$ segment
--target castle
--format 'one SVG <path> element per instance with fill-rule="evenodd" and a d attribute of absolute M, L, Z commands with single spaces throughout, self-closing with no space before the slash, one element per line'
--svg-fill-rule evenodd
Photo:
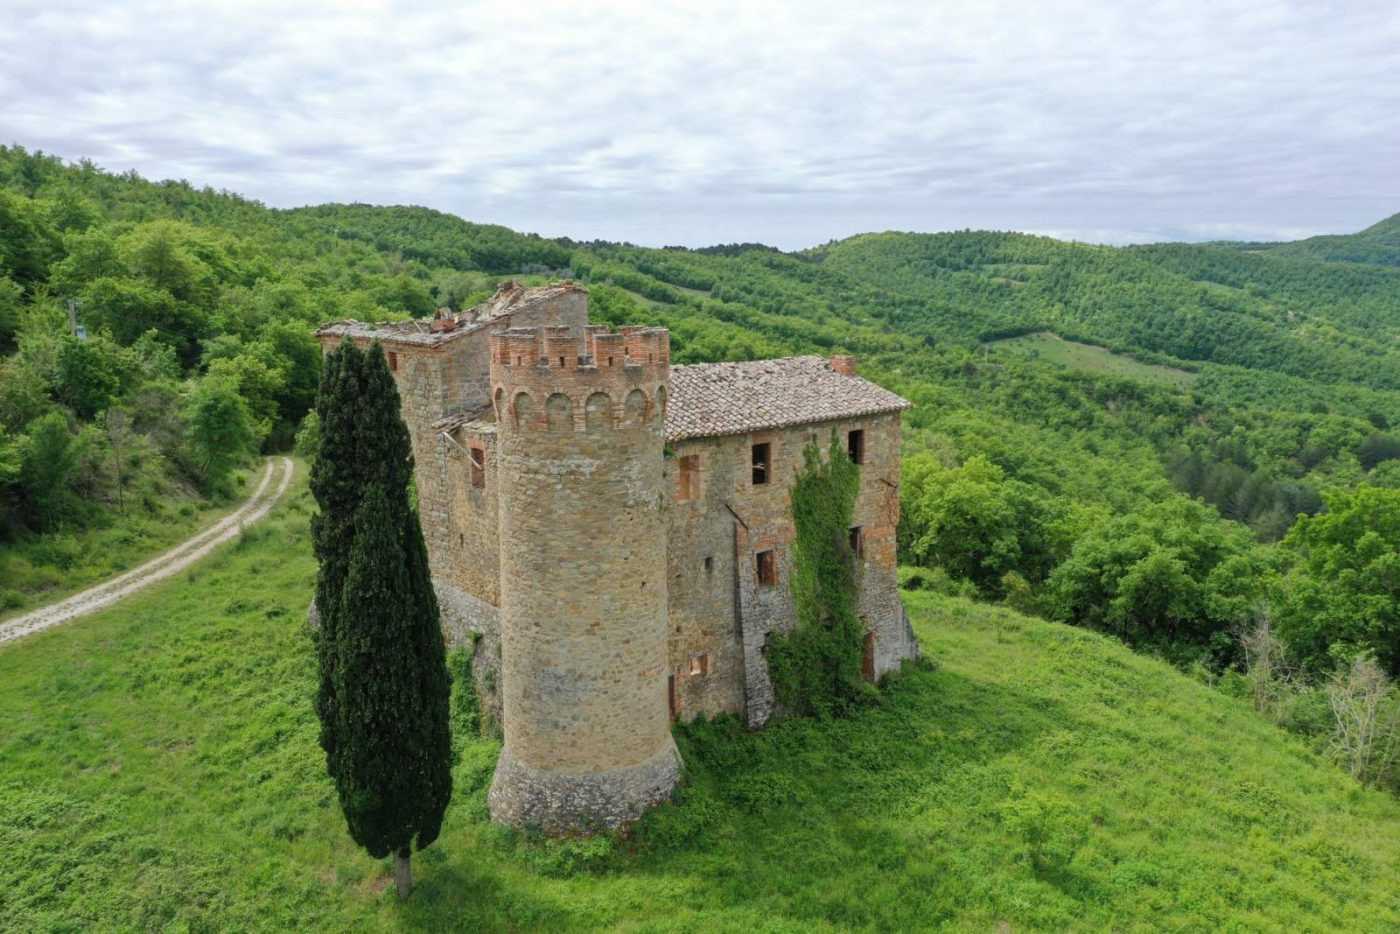
<path fill-rule="evenodd" d="M 589 325 L 586 289 L 568 282 L 535 289 L 507 283 L 490 300 L 466 312 L 382 325 L 340 321 L 316 331 L 326 352 L 348 338 L 363 346 L 379 340 L 397 384 L 415 452 L 415 488 L 448 643 L 474 647 L 473 675 L 484 704 L 503 727 L 504 745 L 488 801 L 496 820 L 555 832 L 617 826 L 667 797 L 680 774 L 671 721 L 732 712 L 759 728 L 775 710 L 764 650 L 769 634 L 794 625 L 789 547 L 794 535 L 788 492 L 807 444 L 829 445 L 833 430 L 862 470 L 849 541 L 858 563 L 859 611 L 866 625 L 864 672 L 873 680 L 919 651 L 898 595 L 896 565 L 902 398 L 858 377 L 851 356 L 671 366 L 669 333 L 661 328 L 609 328 Z"/>

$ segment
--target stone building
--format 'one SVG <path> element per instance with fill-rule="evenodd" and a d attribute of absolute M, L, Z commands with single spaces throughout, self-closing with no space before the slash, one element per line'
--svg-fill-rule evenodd
<path fill-rule="evenodd" d="M 854 358 L 807 356 L 765 361 L 671 366 L 667 330 L 623 327 L 618 334 L 588 323 L 586 290 L 570 283 L 528 289 L 509 282 L 488 301 L 463 314 L 383 325 L 336 322 L 316 332 L 326 351 L 345 340 L 381 342 L 399 389 L 414 451 L 419 504 L 446 635 L 451 644 L 474 646 L 473 670 L 484 709 L 502 725 L 505 742 L 489 801 L 496 819 L 555 831 L 621 824 L 668 795 L 679 773 L 670 721 L 730 713 L 757 729 L 774 711 L 764 651 L 769 635 L 794 625 L 789 546 L 795 536 L 788 495 L 806 444 L 829 445 L 833 431 L 862 470 L 850 538 L 858 563 L 859 611 L 866 625 L 865 673 L 875 680 L 919 651 L 896 588 L 896 530 L 899 514 L 900 414 L 909 402 L 857 376 Z"/>

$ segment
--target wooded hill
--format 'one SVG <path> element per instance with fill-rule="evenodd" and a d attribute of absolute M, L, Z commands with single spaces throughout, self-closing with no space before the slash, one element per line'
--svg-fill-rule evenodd
<path fill-rule="evenodd" d="M 1363 263 L 1395 267 L 1400 265 L 1400 214 L 1396 214 L 1355 234 L 1319 236 L 1291 243 L 1247 243 L 1226 245 L 1239 249 L 1269 253 L 1275 256 L 1288 256 L 1325 261 Z"/>

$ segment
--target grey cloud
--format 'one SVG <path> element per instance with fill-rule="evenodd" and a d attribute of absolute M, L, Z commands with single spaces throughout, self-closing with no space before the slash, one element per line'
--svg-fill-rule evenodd
<path fill-rule="evenodd" d="M 657 244 L 763 240 L 794 248 L 868 229 L 1021 228 L 1107 242 L 1237 236 L 1261 239 L 1354 229 L 1400 209 L 1400 85 L 1393 80 L 1400 14 L 1390 3 L 1353 2 L 1338 8 L 1265 1 L 1046 4 L 966 1 L 919 5 L 882 0 L 829 9 L 798 1 L 762 4 L 722 0 L 691 8 L 644 3 L 588 7 L 570 2 L 380 5 L 238 3 L 184 9 L 153 0 L 65 5 L 21 0 L 0 24 L 0 138 L 125 170 L 228 188 L 280 207 L 326 200 L 411 201 L 522 229 Z"/>

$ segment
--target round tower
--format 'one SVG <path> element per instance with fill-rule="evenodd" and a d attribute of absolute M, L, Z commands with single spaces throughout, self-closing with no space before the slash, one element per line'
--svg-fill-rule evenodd
<path fill-rule="evenodd" d="M 617 335 L 592 326 L 582 332 L 548 327 L 511 329 L 492 338 L 491 384 L 497 419 L 500 496 L 502 679 L 504 745 L 488 799 L 495 820 L 557 832 L 586 831 L 627 823 L 669 795 L 678 777 L 680 760 L 671 736 L 667 694 L 667 535 L 663 514 L 663 415 L 669 391 L 669 335 L 665 329 L 625 328 Z"/>

